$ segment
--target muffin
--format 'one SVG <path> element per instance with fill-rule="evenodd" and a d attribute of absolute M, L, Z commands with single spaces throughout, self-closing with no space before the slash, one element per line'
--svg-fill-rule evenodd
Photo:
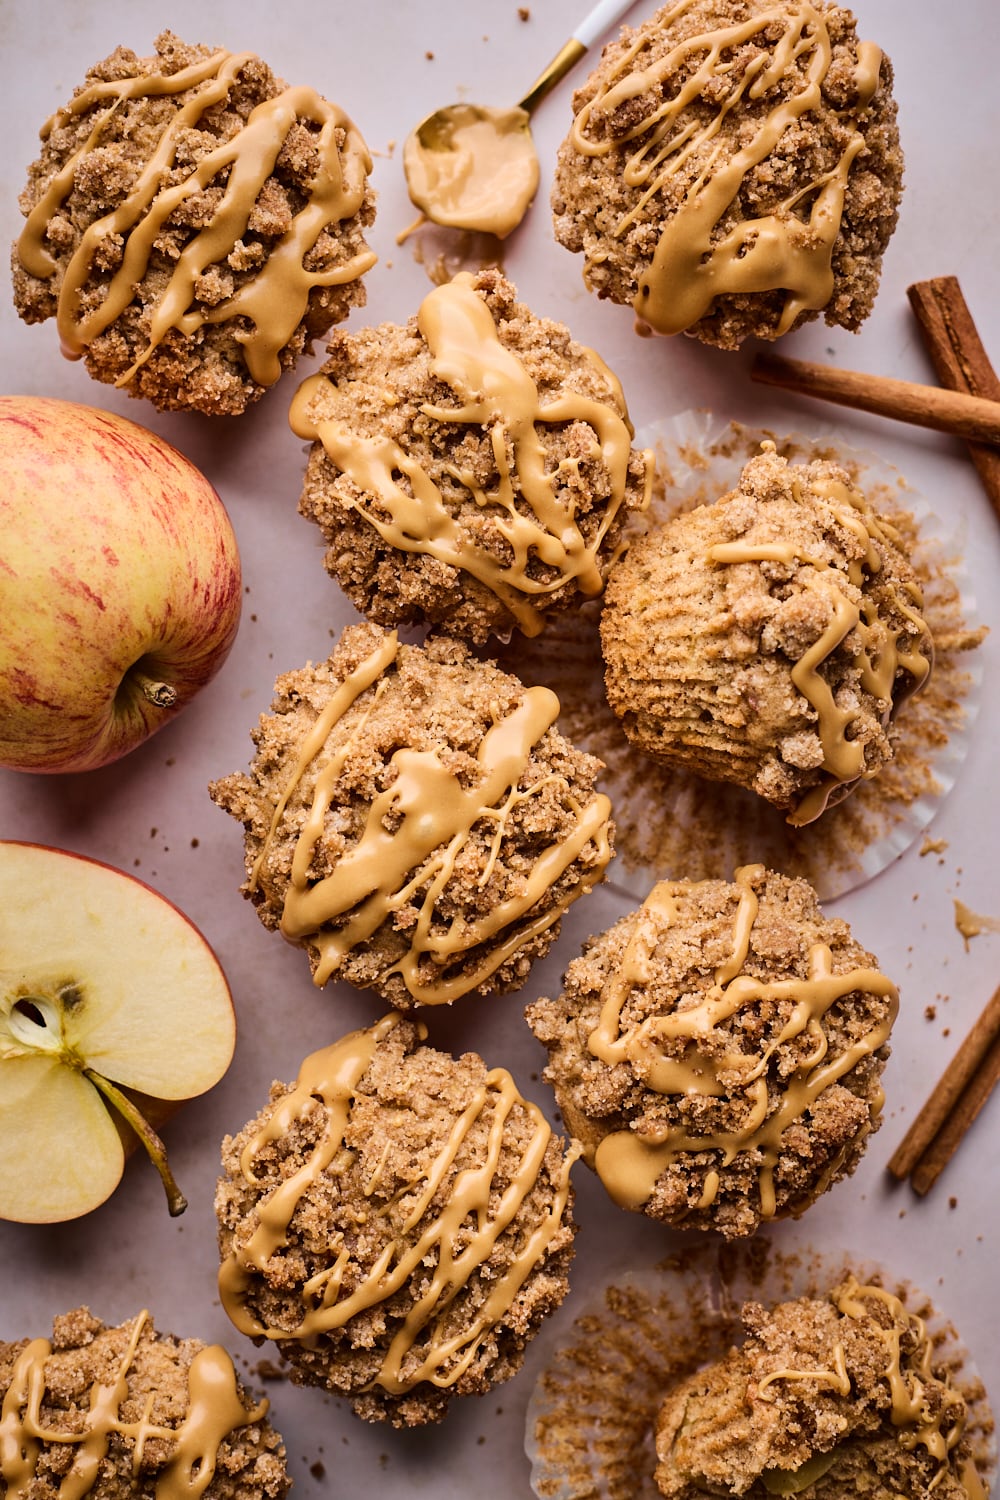
<path fill-rule="evenodd" d="M 106 1326 L 84 1306 L 54 1319 L 52 1337 L 0 1344 L 0 1380 L 4 1441 L 0 1443 L 0 1494 L 53 1500 L 70 1495 L 98 1500 L 156 1500 L 197 1495 L 207 1500 L 280 1500 L 290 1489 L 283 1443 L 266 1418 L 267 1401 L 253 1402 L 238 1381 L 230 1357 L 222 1347 L 157 1333 L 147 1311 L 117 1327 Z"/>
<path fill-rule="evenodd" d="M 605 595 L 600 629 L 608 700 L 629 739 L 642 751 L 711 779 L 738 783 L 786 811 L 793 826 L 810 823 L 862 779 L 872 778 L 893 755 L 890 722 L 905 698 L 928 680 L 933 650 L 917 578 L 898 531 L 877 512 L 843 469 L 827 460 L 791 464 L 767 441 L 743 470 L 736 489 L 714 503 L 676 516 L 639 539 L 616 568 Z"/>
<path fill-rule="evenodd" d="M 510 1075 L 471 1053 L 455 1058 L 426 1045 L 424 1027 L 393 1013 L 304 1060 L 296 1086 L 275 1084 L 262 1114 L 222 1145 L 224 1173 L 217 1192 L 223 1305 L 238 1328 L 254 1340 L 274 1339 L 295 1383 L 317 1385 L 346 1397 L 362 1419 L 410 1427 L 440 1420 L 453 1396 L 480 1394 L 515 1374 L 537 1325 L 564 1299 L 573 1247 L 571 1167 L 578 1153 L 553 1136 L 538 1108 L 521 1097 Z"/>
<path fill-rule="evenodd" d="M 764 1500 L 776 1494 L 830 1500 L 905 1495 L 910 1500 L 963 1500 L 974 1494 L 968 1449 L 963 1439 L 967 1413 L 966 1400 L 952 1387 L 950 1370 L 940 1363 L 924 1324 L 897 1296 L 876 1284 L 861 1285 L 852 1277 L 823 1298 L 802 1298 L 768 1309 L 751 1302 L 744 1307 L 745 1341 L 717 1363 L 692 1375 L 669 1393 L 659 1413 L 656 1430 L 657 1486 L 667 1500 L 689 1500 L 721 1494 Z"/>
<path fill-rule="evenodd" d="M 252 734 L 257 750 L 249 773 L 224 777 L 209 787 L 214 801 L 244 824 L 247 880 L 243 888 L 264 924 L 307 950 L 318 987 L 335 977 L 376 992 L 399 1010 L 516 988 L 554 940 L 567 907 L 601 880 L 612 853 L 609 800 L 593 788 L 602 763 L 572 747 L 553 727 L 559 707 L 555 694 L 473 658 L 464 644 L 443 638 L 408 645 L 373 624 L 347 627 L 329 660 L 279 677 L 272 709 Z"/>
<path fill-rule="evenodd" d="M 634 307 L 639 328 L 669 335 L 683 331 L 709 344 L 732 350 L 750 336 L 773 339 L 823 312 L 828 323 L 856 330 L 873 308 L 883 254 L 897 220 L 903 170 L 889 60 L 873 44 L 858 41 L 852 12 L 823 0 L 683 0 L 663 7 L 637 30 L 625 28 L 573 99 L 574 124 L 559 152 L 551 199 L 557 241 L 584 255 L 584 281 L 598 296 Z"/>
<path fill-rule="evenodd" d="M 64 354 L 84 361 L 89 374 L 166 409 L 191 409 L 210 414 L 240 414 L 334 323 L 365 300 L 360 276 L 375 262 L 363 236 L 374 217 L 374 197 L 366 182 L 372 164 L 364 141 L 345 114 L 308 87 L 288 87 L 254 54 L 189 46 L 167 30 L 157 38 L 155 55 L 141 58 L 122 46 L 88 72 L 84 83 L 42 129 L 42 149 L 19 201 L 27 223 L 12 252 L 15 306 L 29 324 L 55 317 Z"/>
<path fill-rule="evenodd" d="M 830 1185 L 855 1170 L 869 1135 L 879 1127 L 883 1096 L 880 1080 L 898 1004 L 897 990 L 853 938 L 845 921 L 825 918 L 808 883 L 752 866 L 737 870 L 734 881 L 660 882 L 640 908 L 589 941 L 568 968 L 559 999 L 541 998 L 527 1009 L 528 1022 L 550 1054 L 546 1073 L 566 1123 L 614 1202 L 676 1228 L 720 1231 L 727 1239 L 750 1235 L 765 1221 L 802 1214 Z"/>
<path fill-rule="evenodd" d="M 482 644 L 492 634 L 538 634 L 547 614 L 599 594 L 622 542 L 626 520 L 649 502 L 653 456 L 631 450 L 633 432 L 619 382 L 594 352 L 574 342 L 565 326 L 531 314 L 499 271 L 460 274 L 425 297 L 416 319 L 334 336 L 326 366 L 302 384 L 289 414 L 294 431 L 312 443 L 299 510 L 320 527 L 326 544 L 325 566 L 361 613 L 383 625 L 438 625 L 452 635 Z"/>

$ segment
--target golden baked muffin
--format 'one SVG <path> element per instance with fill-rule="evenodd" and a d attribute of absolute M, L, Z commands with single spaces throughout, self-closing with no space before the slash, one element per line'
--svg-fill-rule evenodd
<path fill-rule="evenodd" d="M 599 594 L 620 547 L 626 520 L 649 502 L 653 456 L 632 450 L 632 430 L 620 384 L 596 353 L 573 341 L 565 326 L 532 314 L 498 270 L 460 275 L 431 291 L 408 324 L 379 326 L 333 337 L 328 364 L 301 386 L 290 413 L 293 429 L 312 443 L 299 510 L 324 533 L 326 566 L 361 613 L 383 625 L 436 624 L 453 636 L 484 643 L 490 634 L 539 633 L 547 613 Z"/>
<path fill-rule="evenodd" d="M 940 1363 L 925 1325 L 893 1292 L 849 1278 L 823 1298 L 800 1298 L 769 1309 L 753 1302 L 744 1306 L 745 1341 L 719 1362 L 689 1377 L 667 1395 L 656 1428 L 657 1486 L 668 1500 L 692 1500 L 716 1494 L 758 1500 L 791 1493 L 805 1500 L 880 1500 L 902 1495 L 908 1500 L 963 1500 L 986 1491 L 974 1487 L 974 1471 L 964 1436 L 967 1402 L 952 1385 L 950 1369 Z"/>
<path fill-rule="evenodd" d="M 931 669 L 932 645 L 916 575 L 898 532 L 874 508 L 841 467 L 825 460 L 791 464 L 768 441 L 743 470 L 736 489 L 714 503 L 675 517 L 638 540 L 614 572 L 605 595 L 601 625 L 607 696 L 629 739 L 641 750 L 706 777 L 741 784 L 787 812 L 793 825 L 810 823 L 861 779 L 872 778 L 893 754 L 889 723 L 906 696 L 922 687 Z"/>
<path fill-rule="evenodd" d="M 239 1329 L 256 1340 L 274 1339 L 296 1383 L 318 1385 L 345 1396 L 363 1419 L 412 1427 L 441 1419 L 452 1396 L 482 1393 L 514 1374 L 539 1323 L 563 1301 L 573 1249 L 571 1167 L 579 1152 L 554 1136 L 537 1107 L 522 1098 L 509 1072 L 488 1068 L 476 1053 L 453 1057 L 424 1044 L 424 1027 L 393 1013 L 304 1060 L 296 1086 L 273 1085 L 270 1104 L 234 1138 L 226 1138 L 216 1203 L 221 1251 L 220 1288 L 224 1307 Z"/>
<path fill-rule="evenodd" d="M 553 726 L 560 707 L 556 696 L 472 657 L 464 644 L 440 637 L 415 646 L 371 624 L 347 627 L 329 661 L 279 677 L 272 709 L 252 734 L 257 749 L 249 774 L 233 774 L 210 785 L 213 800 L 244 824 L 247 880 L 243 888 L 264 924 L 307 950 L 317 986 L 341 977 L 402 1009 L 516 988 L 554 940 L 567 907 L 601 880 L 612 852 L 609 800 L 594 789 L 602 763 L 571 746 Z"/>
<path fill-rule="evenodd" d="M 584 255 L 584 281 L 596 294 L 634 308 L 639 326 L 665 334 L 683 332 L 730 350 L 751 335 L 771 340 L 823 312 L 827 322 L 855 330 L 868 315 L 876 295 L 883 253 L 896 223 L 903 171 L 889 58 L 858 36 L 851 11 L 823 0 L 677 0 L 607 46 L 595 71 L 573 98 L 573 128 L 560 150 L 552 192 L 555 236 L 567 249 Z"/>
<path fill-rule="evenodd" d="M 222 1347 L 157 1333 L 147 1311 L 121 1326 L 106 1326 L 84 1306 L 54 1319 L 52 1337 L 0 1344 L 0 1494 L 14 1500 L 180 1500 L 280 1500 L 290 1489 L 283 1443 L 266 1417 L 268 1401 L 253 1402 L 237 1379 L 231 1358 Z"/>
<path fill-rule="evenodd" d="M 751 1235 L 764 1221 L 801 1214 L 835 1182 L 853 1171 L 879 1122 L 884 1099 L 880 1079 L 898 1003 L 897 990 L 841 920 L 825 918 L 808 883 L 753 866 L 738 869 L 734 881 L 660 882 L 641 907 L 589 941 L 568 968 L 559 998 L 538 1000 L 527 1009 L 529 1024 L 550 1055 L 544 1077 L 552 1084 L 564 1119 L 614 1202 L 677 1228 L 717 1230 L 728 1238 Z"/>
<path fill-rule="evenodd" d="M 364 141 L 345 113 L 307 86 L 288 87 L 255 55 L 186 44 L 168 30 L 157 37 L 155 56 L 140 57 L 122 46 L 91 69 L 69 102 L 42 127 L 42 150 L 19 201 L 27 222 L 12 254 L 15 305 L 29 324 L 55 317 L 64 354 L 84 361 L 89 374 L 164 408 L 236 415 L 260 397 L 314 340 L 365 300 L 361 276 L 375 262 L 363 234 L 374 218 L 374 196 L 367 184 L 371 163 Z"/>

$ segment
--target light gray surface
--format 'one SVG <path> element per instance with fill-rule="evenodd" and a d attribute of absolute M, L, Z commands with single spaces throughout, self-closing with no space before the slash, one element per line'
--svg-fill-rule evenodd
<path fill-rule="evenodd" d="M 292 1079 L 305 1053 L 379 1013 L 371 1001 L 340 987 L 314 992 L 303 956 L 263 931 L 239 894 L 241 831 L 207 800 L 207 780 L 248 763 L 250 726 L 269 701 L 275 673 L 327 655 L 331 639 L 352 615 L 321 566 L 318 532 L 295 514 L 304 453 L 285 423 L 294 375 L 237 422 L 165 415 L 98 384 L 60 357 L 53 327 L 23 328 L 3 297 L 3 389 L 62 396 L 119 411 L 166 435 L 209 474 L 225 500 L 239 537 L 248 589 L 240 638 L 220 677 L 172 727 L 114 767 L 82 777 L 34 778 L 0 772 L 0 833 L 86 852 L 139 874 L 182 906 L 213 942 L 231 979 L 241 1028 L 235 1062 L 224 1083 L 173 1121 L 168 1138 L 176 1171 L 192 1203 L 184 1219 L 168 1220 L 155 1174 L 135 1160 L 116 1196 L 101 1210 L 61 1231 L 0 1225 L 0 1338 L 47 1333 L 53 1314 L 83 1301 L 115 1321 L 149 1305 L 161 1327 L 226 1343 L 246 1366 L 260 1357 L 230 1326 L 218 1304 L 212 1195 L 220 1137 L 256 1112 L 272 1078 Z M 511 3 L 366 3 L 348 7 L 177 1 L 172 5 L 2 1 L 0 47 L 6 60 L 0 202 L 5 243 L 19 228 L 16 200 L 43 121 L 81 79 L 86 66 L 123 41 L 143 53 L 167 23 L 185 39 L 260 51 L 289 83 L 311 83 L 350 111 L 373 149 L 380 210 L 371 239 L 380 261 L 367 279 L 368 307 L 349 324 L 409 317 L 430 286 L 413 246 L 394 241 L 413 216 L 401 178 L 401 141 L 415 120 L 454 97 L 513 103 L 571 31 L 585 4 L 537 0 L 525 22 Z M 999 1098 L 992 1101 L 942 1182 L 925 1202 L 889 1185 L 884 1162 L 998 978 L 998 935 L 986 932 L 965 948 L 952 918 L 955 895 L 977 912 L 1000 915 L 996 862 L 997 639 L 982 648 L 985 690 L 963 775 L 932 823 L 932 835 L 948 842 L 940 861 L 911 846 L 892 868 L 828 908 L 847 919 L 902 987 L 902 1010 L 887 1076 L 887 1119 L 858 1174 L 775 1239 L 851 1248 L 925 1287 L 959 1326 L 994 1394 L 1000 1393 L 1000 1315 L 996 1290 Z M 907 164 L 906 198 L 873 317 L 857 337 L 816 324 L 784 341 L 781 351 L 906 378 L 932 379 L 904 293 L 913 279 L 957 273 L 987 345 L 1000 363 L 1000 310 L 995 277 L 1000 220 L 995 169 L 1000 107 L 991 72 L 1000 25 L 994 1 L 864 0 L 861 30 L 893 56 Z M 783 431 L 833 426 L 851 446 L 875 448 L 963 532 L 971 586 L 985 618 L 999 624 L 1000 531 L 958 442 L 784 397 L 748 383 L 749 351 L 732 357 L 684 340 L 638 340 L 629 313 L 588 296 L 576 261 L 553 242 L 546 204 L 555 148 L 568 126 L 570 80 L 541 105 L 534 122 L 543 184 L 531 218 L 509 244 L 505 265 L 525 301 L 596 347 L 621 376 L 637 426 L 694 406 Z M 515 1383 L 452 1412 L 441 1430 L 408 1435 L 364 1426 L 336 1401 L 280 1383 L 269 1390 L 301 1498 L 368 1489 L 381 1496 L 464 1496 L 485 1487 L 521 1500 L 530 1494 L 520 1437 L 537 1354 Z M 623 899 L 607 888 L 578 906 L 556 949 L 522 994 L 429 1016 L 432 1041 L 480 1050 L 490 1063 L 506 1065 L 548 1107 L 539 1050 L 520 1017 L 525 1000 L 553 990 L 580 940 L 623 910 Z M 609 1206 L 587 1172 L 577 1169 L 579 1252 L 564 1322 L 587 1292 L 630 1264 L 651 1264 L 679 1240 Z"/>

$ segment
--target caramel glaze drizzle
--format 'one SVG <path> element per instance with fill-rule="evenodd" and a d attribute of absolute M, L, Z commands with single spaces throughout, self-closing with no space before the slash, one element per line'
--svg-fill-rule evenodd
<path fill-rule="evenodd" d="M 964 1400 L 945 1380 L 935 1375 L 932 1368 L 932 1345 L 923 1320 L 909 1312 L 898 1297 L 878 1285 L 860 1284 L 853 1275 L 831 1293 L 833 1304 L 842 1316 L 867 1322 L 885 1346 L 888 1361 L 883 1373 L 890 1392 L 890 1418 L 895 1427 L 902 1429 L 899 1442 L 908 1451 L 921 1445 L 940 1466 L 928 1489 L 933 1490 L 942 1479 L 950 1454 L 961 1439 L 966 1424 L 967 1408 Z M 842 1343 L 835 1344 L 832 1369 L 804 1370 L 789 1368 L 777 1369 L 758 1382 L 758 1391 L 779 1380 L 810 1381 L 848 1396 L 852 1387 Z M 884 1327 L 869 1311 L 865 1302 L 880 1302 L 887 1308 L 892 1320 L 891 1327 Z M 928 1386 L 942 1388 L 945 1395 L 936 1414 L 932 1414 L 927 1403 Z M 907 1352 L 901 1347 L 904 1331 L 913 1341 L 914 1347 Z"/>
<path fill-rule="evenodd" d="M 282 1138 L 302 1119 L 313 1116 L 318 1099 L 327 1115 L 325 1131 L 303 1166 L 257 1205 L 257 1226 L 246 1244 L 232 1251 L 219 1268 L 222 1304 L 238 1329 L 254 1338 L 307 1340 L 343 1327 L 358 1313 L 389 1300 L 413 1279 L 415 1298 L 368 1387 L 399 1395 L 423 1381 L 441 1387 L 452 1386 L 472 1364 L 483 1341 L 508 1311 L 532 1270 L 542 1261 L 561 1224 L 568 1200 L 570 1168 L 581 1152 L 576 1144 L 566 1153 L 550 1206 L 539 1220 L 522 1234 L 512 1265 L 490 1287 L 480 1307 L 457 1332 L 442 1327 L 455 1300 L 489 1258 L 536 1183 L 552 1132 L 538 1108 L 521 1097 L 511 1076 L 503 1069 L 492 1069 L 460 1115 L 425 1176 L 414 1205 L 401 1228 L 364 1275 L 344 1287 L 352 1254 L 339 1231 L 331 1246 L 332 1264 L 312 1277 L 303 1288 L 303 1317 L 293 1329 L 266 1326 L 246 1305 L 254 1277 L 266 1277 L 269 1259 L 287 1242 L 288 1228 L 302 1198 L 344 1150 L 354 1094 L 382 1039 L 400 1022 L 399 1013 L 391 1013 L 370 1029 L 355 1032 L 304 1060 L 295 1089 L 284 1097 L 241 1154 L 241 1172 L 248 1183 L 255 1184 L 254 1159 L 267 1143 Z M 533 1132 L 510 1183 L 498 1194 L 494 1186 L 508 1117 L 517 1105 L 529 1112 Z M 487 1116 L 488 1139 L 479 1164 L 456 1172 L 440 1211 L 429 1211 L 474 1125 Z M 418 1179 L 374 1211 L 383 1216 L 416 1187 Z M 399 1237 L 417 1232 L 409 1246 Z"/>
<path fill-rule="evenodd" d="M 742 973 L 759 904 L 753 885 L 765 877 L 762 865 L 739 868 L 734 879 L 740 888 L 731 956 L 716 970 L 713 984 L 699 1002 L 621 1031 L 622 1014 L 632 988 L 646 983 L 659 932 L 676 919 L 675 897 L 685 889 L 684 883 L 660 882 L 644 903 L 620 966 L 604 984 L 599 1022 L 587 1041 L 591 1054 L 610 1066 L 626 1063 L 649 1088 L 662 1095 L 716 1097 L 743 1095 L 750 1109 L 740 1128 L 693 1135 L 680 1124 L 640 1136 L 627 1129 L 610 1133 L 597 1146 L 594 1166 L 611 1197 L 623 1207 L 640 1210 L 654 1190 L 658 1177 L 683 1153 L 717 1152 L 721 1169 L 743 1153 L 759 1153 L 758 1179 L 761 1217 L 773 1218 L 777 1209 L 773 1177 L 783 1134 L 832 1085 L 887 1041 L 898 1007 L 898 991 L 877 969 L 860 968 L 834 975 L 830 948 L 818 943 L 809 952 L 809 977 L 766 982 Z M 761 1057 L 755 1059 L 735 1048 L 720 1055 L 708 1046 L 718 1025 L 749 1006 L 770 1007 L 790 1003 L 791 1015 Z M 881 996 L 887 1000 L 887 1017 L 832 1059 L 822 1019 L 837 1002 L 855 991 Z M 799 1041 L 805 1049 L 777 1102 L 770 1100 L 766 1074 L 771 1057 L 779 1048 Z M 698 1209 L 710 1207 L 719 1193 L 720 1171 L 708 1168 Z M 882 1090 L 870 1105 L 869 1131 L 882 1112 Z M 830 1181 L 841 1163 L 841 1153 L 828 1168 L 823 1180 Z M 661 1044 L 683 1048 L 680 1058 L 670 1055 Z"/>
<path fill-rule="evenodd" d="M 848 736 L 861 711 L 857 705 L 839 704 L 820 669 L 853 631 L 859 644 L 856 659 L 862 689 L 884 704 L 884 725 L 906 698 L 924 687 L 932 669 L 933 649 L 930 632 L 921 616 L 922 594 L 916 582 L 888 583 L 892 606 L 908 623 L 917 642 L 907 649 L 899 643 L 905 627 L 892 627 L 880 618 L 875 602 L 868 596 L 855 603 L 844 588 L 844 582 L 861 591 L 865 578 L 881 571 L 881 560 L 877 545 L 899 544 L 899 535 L 887 520 L 879 520 L 860 491 L 838 480 L 826 479 L 812 485 L 807 498 L 798 477 L 793 478 L 795 499 L 806 507 L 816 500 L 832 514 L 837 524 L 857 538 L 863 556 L 849 560 L 845 571 L 786 542 L 717 544 L 708 550 L 710 560 L 724 565 L 758 561 L 803 566 L 798 579 L 804 587 L 822 595 L 830 608 L 830 623 L 790 671 L 793 683 L 814 710 L 823 755 L 821 783 L 807 791 L 787 819 L 792 826 L 805 826 L 821 815 L 835 793 L 842 797 L 857 781 L 877 775 L 877 769 L 866 769 L 864 745 Z M 766 441 L 761 448 L 774 451 L 774 442 Z"/>
<path fill-rule="evenodd" d="M 625 184 L 641 191 L 636 203 L 614 228 L 617 236 L 624 234 L 658 193 L 668 191 L 693 159 L 705 158 L 677 209 L 665 222 L 651 265 L 640 277 L 633 307 L 642 321 L 663 335 L 681 332 L 706 316 L 717 296 L 779 290 L 787 293 L 776 333 L 785 333 L 802 311 L 822 309 L 833 292 L 832 252 L 839 232 L 850 167 L 865 145 L 863 134 L 854 129 L 834 169 L 790 194 L 770 215 L 741 221 L 716 239 L 715 230 L 735 201 L 745 178 L 773 151 L 784 131 L 819 107 L 832 53 L 827 26 L 815 6 L 801 0 L 794 7 L 776 6 L 740 22 L 689 37 L 648 67 L 629 70 L 647 40 L 642 33 L 625 52 L 608 79 L 575 118 L 571 136 L 578 152 L 591 157 L 607 155 L 621 143 L 637 144 L 624 169 Z M 806 59 L 804 85 L 770 110 L 752 137 L 726 160 L 726 145 L 718 139 L 723 123 L 745 98 L 758 101 L 780 85 L 802 57 Z M 695 70 L 650 114 L 621 136 L 591 139 L 587 132 L 592 119 L 608 118 L 629 101 L 662 91 L 664 80 L 690 64 Z M 855 111 L 868 107 L 877 92 L 882 53 L 864 41 L 858 45 Z M 746 42 L 780 29 L 779 39 L 730 80 L 733 56 Z M 682 118 L 691 104 L 711 100 L 717 111 L 705 125 Z M 667 28 L 690 8 L 692 0 L 680 0 L 661 23 Z M 800 219 L 793 210 L 811 197 L 808 218 Z"/>
<path fill-rule="evenodd" d="M 354 508 L 393 548 L 430 556 L 474 577 L 503 603 L 525 635 L 536 636 L 544 625 L 536 596 L 554 593 L 573 580 L 587 597 L 599 595 L 605 583 L 598 550 L 624 502 L 633 433 L 619 382 L 592 349 L 584 353 L 613 390 L 613 405 L 570 391 L 542 405 L 537 387 L 522 362 L 501 343 L 492 313 L 474 289 L 471 273 L 461 273 L 423 299 L 417 324 L 430 350 L 433 373 L 453 389 L 459 406 L 422 405 L 421 412 L 441 423 L 478 426 L 488 430 L 498 477 L 495 491 L 484 493 L 470 472 L 456 468 L 450 476 L 496 516 L 496 528 L 510 548 L 510 561 L 499 561 L 457 522 L 441 491 L 419 463 L 388 436 L 361 437 L 338 419 L 313 416 L 309 408 L 330 382 L 322 373 L 308 378 L 294 396 L 289 423 L 300 438 L 320 442 L 332 463 L 379 503 L 377 512 L 355 499 Z M 585 421 L 595 432 L 592 455 L 607 467 L 612 492 L 600 524 L 589 543 L 581 533 L 571 506 L 559 493 L 560 475 L 579 461 L 567 458 L 549 472 L 537 425 Z M 653 473 L 652 453 L 645 452 L 645 506 L 650 499 Z M 529 572 L 533 554 L 553 575 L 544 581 Z"/>
<path fill-rule="evenodd" d="M 324 879 L 310 880 L 309 869 L 337 781 L 375 700 L 341 743 L 317 769 L 311 808 L 298 836 L 281 924 L 281 934 L 296 944 L 307 940 L 320 954 L 313 982 L 322 987 L 340 967 L 348 951 L 369 938 L 392 913 L 422 897 L 408 952 L 381 977 L 399 974 L 413 1000 L 423 1004 L 449 1003 L 484 981 L 519 947 L 554 924 L 573 901 L 599 881 L 611 855 L 608 831 L 610 799 L 599 793 L 583 808 L 572 803 L 577 822 L 569 836 L 542 849 L 518 892 L 475 921 L 455 916 L 445 932 L 431 930 L 437 903 L 475 826 L 485 821 L 496 824 L 491 854 L 480 880 L 485 884 L 499 856 L 506 824 L 516 806 L 536 794 L 543 782 L 519 788 L 533 748 L 559 715 L 559 699 L 546 687 L 527 688 L 518 704 L 486 732 L 476 755 L 483 772 L 478 784 L 465 788 L 436 752 L 402 747 L 391 757 L 395 778 L 372 802 L 360 840 Z M 266 853 L 289 799 L 309 765 L 321 756 L 329 736 L 354 704 L 395 661 L 400 645 L 393 631 L 346 679 L 320 714 L 302 746 L 249 879 L 251 892 L 261 878 Z M 596 856 L 575 885 L 533 918 L 529 913 L 593 840 Z M 449 977 L 446 968 L 515 925 L 519 924 L 472 965 Z M 438 978 L 421 978 L 421 967 L 428 957 L 442 970 Z"/>
<path fill-rule="evenodd" d="M 172 328 L 189 336 L 202 326 L 245 317 L 249 326 L 237 333 L 251 377 L 264 387 L 273 384 L 281 373 L 279 354 L 305 315 L 311 288 L 344 284 L 360 277 L 376 260 L 367 250 L 331 270 L 308 271 L 304 263 L 325 228 L 356 215 L 363 202 L 371 160 L 363 139 L 345 114 L 308 87 L 289 88 L 257 106 L 235 137 L 222 142 L 174 186 L 161 186 L 176 169 L 179 140 L 211 109 L 227 101 L 235 80 L 254 54 L 218 52 L 173 74 L 160 73 L 92 84 L 43 126 L 42 139 L 73 117 L 106 103 L 87 139 L 54 178 L 28 218 L 16 250 L 24 270 L 39 278 L 50 279 L 59 269 L 43 243 L 49 226 L 71 191 L 80 161 L 98 146 L 105 129 L 125 101 L 191 93 L 174 114 L 123 203 L 88 226 L 67 268 L 58 295 L 57 324 L 65 356 L 76 359 L 132 303 L 135 285 L 145 276 L 157 236 L 177 208 L 217 179 L 226 186 L 213 218 L 185 246 L 153 311 L 147 349 L 115 385 L 126 386 Z M 321 127 L 315 142 L 319 165 L 309 196 L 254 277 L 231 296 L 212 308 L 194 308 L 197 284 L 208 267 L 223 262 L 241 243 L 260 190 L 271 174 L 292 128 L 302 119 Z M 88 313 L 81 310 L 81 297 L 103 241 L 118 236 L 125 240 L 122 263 L 107 284 L 102 304 Z"/>
<path fill-rule="evenodd" d="M 58 1500 L 80 1500 L 94 1490 L 113 1435 L 133 1442 L 132 1475 L 138 1481 L 146 1443 L 152 1438 L 170 1443 L 174 1451 L 156 1481 L 155 1500 L 194 1500 L 205 1492 L 215 1474 L 219 1447 L 232 1432 L 260 1420 L 269 1408 L 266 1399 L 249 1411 L 241 1400 L 232 1361 L 221 1345 L 206 1346 L 196 1353 L 189 1370 L 189 1405 L 179 1428 L 157 1425 L 149 1419 L 153 1398 L 150 1394 L 142 1417 L 127 1423 L 118 1414 L 128 1395 L 127 1376 L 149 1313 L 144 1311 L 135 1319 L 128 1347 L 111 1384 L 93 1383 L 89 1395 L 89 1408 L 77 1410 L 83 1429 L 61 1430 L 43 1425 L 41 1411 L 46 1389 L 45 1364 L 53 1349 L 46 1339 L 31 1340 L 17 1358 L 0 1415 L 0 1471 L 7 1500 L 26 1500 L 33 1494 L 39 1459 L 44 1445 L 65 1444 L 76 1449 L 72 1465 L 59 1481 Z"/>

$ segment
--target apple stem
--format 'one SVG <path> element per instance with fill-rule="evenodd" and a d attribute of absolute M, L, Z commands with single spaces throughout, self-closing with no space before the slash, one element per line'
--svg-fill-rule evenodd
<path fill-rule="evenodd" d="M 132 1100 L 114 1084 L 92 1069 L 86 1068 L 82 1072 L 110 1102 L 136 1134 L 157 1170 L 164 1185 L 170 1215 L 176 1217 L 183 1213 L 187 1206 L 187 1201 L 177 1184 L 170 1168 L 163 1142 Z"/>
<path fill-rule="evenodd" d="M 168 684 L 150 677 L 144 673 L 134 670 L 131 674 L 132 679 L 141 690 L 143 694 L 150 703 L 159 708 L 171 708 L 175 706 L 178 696 L 176 689 Z"/>

